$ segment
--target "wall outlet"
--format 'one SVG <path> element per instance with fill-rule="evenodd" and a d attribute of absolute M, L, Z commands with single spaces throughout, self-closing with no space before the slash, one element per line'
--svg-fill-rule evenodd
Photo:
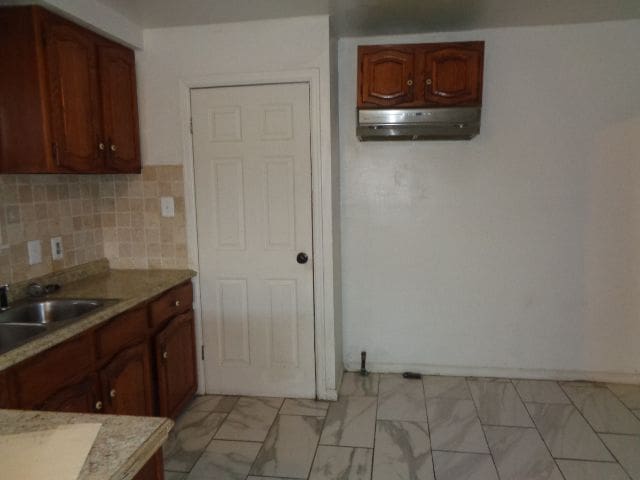
<path fill-rule="evenodd" d="M 52 259 L 55 260 L 61 260 L 63 257 L 63 252 L 62 241 L 61 237 L 55 237 L 51 238 L 51 245 Z"/>
<path fill-rule="evenodd" d="M 175 212 L 174 197 L 161 197 L 161 213 L 163 217 L 175 217 Z"/>
<path fill-rule="evenodd" d="M 40 240 L 32 240 L 27 243 L 29 265 L 38 264 L 42 262 L 42 246 Z"/>

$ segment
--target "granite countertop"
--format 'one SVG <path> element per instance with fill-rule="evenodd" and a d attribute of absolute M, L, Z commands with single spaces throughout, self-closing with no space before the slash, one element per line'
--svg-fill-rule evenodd
<path fill-rule="evenodd" d="M 103 323 L 117 315 L 130 309 L 195 276 L 197 272 L 186 270 L 107 270 L 97 274 L 81 278 L 66 284 L 55 295 L 51 295 L 47 298 L 76 298 L 117 299 L 118 301 L 84 317 L 79 320 L 70 322 L 41 336 L 35 337 L 26 343 L 12 350 L 0 354 L 0 372 L 28 358 L 91 328 Z"/>
<path fill-rule="evenodd" d="M 23 411 L 15 410 L 0 410 L 0 435 L 31 432 L 51 429 L 57 426 L 78 423 L 100 423 L 102 426 L 91 449 L 78 479 L 123 480 L 132 479 L 162 445 L 166 440 L 174 422 L 165 418 L 86 414 Z"/>

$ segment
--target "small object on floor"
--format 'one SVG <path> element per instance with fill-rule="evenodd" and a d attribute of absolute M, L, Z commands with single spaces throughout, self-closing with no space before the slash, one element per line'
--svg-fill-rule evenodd
<path fill-rule="evenodd" d="M 423 376 L 419 373 L 411 372 L 404 372 L 403 375 L 404 378 L 411 379 L 421 379 L 422 377 Z"/>
<path fill-rule="evenodd" d="M 366 369 L 366 351 L 362 351 L 361 354 L 361 364 L 360 375 L 363 376 L 368 376 L 369 372 Z"/>

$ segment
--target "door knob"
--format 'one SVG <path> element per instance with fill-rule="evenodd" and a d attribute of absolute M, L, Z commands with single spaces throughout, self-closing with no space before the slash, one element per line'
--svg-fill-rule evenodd
<path fill-rule="evenodd" d="M 308 255 L 306 253 L 302 252 L 300 252 L 299 254 L 298 252 L 296 259 L 299 264 L 303 264 L 307 263 L 308 259 Z"/>
<path fill-rule="evenodd" d="M 97 401 L 95 405 L 96 412 L 102 410 L 103 406 L 103 403 L 101 401 Z"/>

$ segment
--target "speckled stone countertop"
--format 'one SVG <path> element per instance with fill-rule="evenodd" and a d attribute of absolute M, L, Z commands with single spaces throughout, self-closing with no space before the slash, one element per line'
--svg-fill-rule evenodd
<path fill-rule="evenodd" d="M 102 423 L 101 428 L 86 460 L 78 480 L 127 480 L 132 479 L 167 439 L 169 432 L 173 425 L 172 420 L 161 418 L 104 415 L 22 411 L 16 410 L 0 410 L 0 435 L 31 432 L 52 429 L 59 425 L 78 423 Z"/>
<path fill-rule="evenodd" d="M 173 287 L 190 279 L 197 274 L 191 270 L 107 270 L 101 273 L 83 278 L 64 285 L 52 298 L 76 298 L 117 299 L 118 301 L 84 317 L 76 321 L 71 321 L 41 336 L 35 337 L 27 343 L 0 355 L 0 372 L 28 358 L 108 320 L 119 314 L 136 306 Z"/>

